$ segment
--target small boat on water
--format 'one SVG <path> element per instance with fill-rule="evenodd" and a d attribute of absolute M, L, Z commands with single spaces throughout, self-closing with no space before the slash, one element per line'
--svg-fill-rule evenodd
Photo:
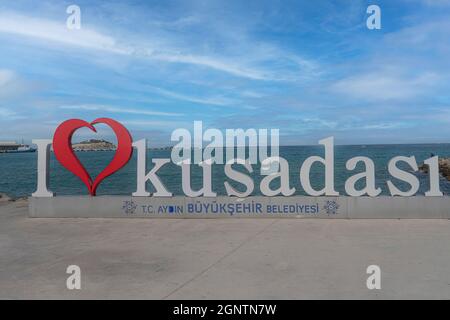
<path fill-rule="evenodd" d="M 28 145 L 22 143 L 22 144 L 17 143 L 12 141 L 8 141 L 4 142 L 0 141 L 0 153 L 24 153 L 35 152 L 36 150 L 37 149 L 31 147 Z"/>
<path fill-rule="evenodd" d="M 11 150 L 6 152 L 7 153 L 23 153 L 32 152 L 36 152 L 36 149 L 31 147 L 28 145 L 23 145 L 21 146 L 15 150 Z"/>

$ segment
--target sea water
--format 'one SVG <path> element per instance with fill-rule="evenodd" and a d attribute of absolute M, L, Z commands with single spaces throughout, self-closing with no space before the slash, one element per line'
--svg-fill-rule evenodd
<path fill-rule="evenodd" d="M 388 161 L 395 156 L 415 156 L 418 165 L 431 156 L 450 157 L 450 144 L 410 144 L 406 145 L 373 145 L 335 146 L 335 188 L 340 194 L 345 195 L 344 185 L 348 177 L 365 169 L 362 163 L 353 171 L 346 170 L 345 163 L 349 159 L 356 156 L 365 156 L 370 158 L 374 161 L 376 170 L 376 185 L 382 189 L 382 194 L 387 195 L 388 191 L 386 181 L 391 178 L 400 189 L 407 190 L 409 186 L 391 177 L 387 170 Z M 0 154 L 0 192 L 5 193 L 12 197 L 30 196 L 36 189 L 36 153 L 13 153 L 9 154 Z M 136 152 L 126 166 L 102 182 L 97 190 L 98 195 L 106 194 L 113 195 L 129 195 L 136 190 Z M 71 195 L 88 194 L 85 185 L 76 177 L 61 166 L 52 153 L 50 161 L 50 178 L 49 189 L 59 195 Z M 323 146 L 286 146 L 280 148 L 280 155 L 288 161 L 290 169 L 290 186 L 296 188 L 296 195 L 305 195 L 299 180 L 299 173 L 301 165 L 306 158 L 313 155 L 324 156 Z M 81 152 L 76 153 L 80 160 L 94 179 L 111 160 L 115 152 L 101 151 Z M 183 195 L 181 184 L 181 168 L 171 163 L 159 169 L 158 175 L 167 189 L 175 195 Z M 213 190 L 219 195 L 226 195 L 224 182 L 228 181 L 234 188 L 243 191 L 244 186 L 225 177 L 223 165 L 213 165 Z M 313 166 L 310 177 L 312 186 L 316 188 L 322 188 L 324 181 L 324 169 L 321 163 Z M 191 173 L 191 183 L 194 191 L 202 186 L 202 170 L 194 164 Z M 148 170 L 152 168 L 151 158 L 170 158 L 170 150 L 148 150 L 147 157 Z M 254 195 L 260 195 L 259 184 L 262 178 L 259 165 L 253 165 L 253 174 L 248 174 L 253 178 L 255 185 Z M 415 175 L 420 179 L 420 189 L 418 194 L 422 194 L 429 189 L 428 175 L 417 171 Z M 450 182 L 441 177 L 440 182 L 441 190 L 445 195 L 450 195 Z M 235 165 L 236 170 L 246 172 L 242 166 Z M 152 186 L 148 182 L 148 191 L 153 192 Z M 276 180 L 271 187 L 277 188 Z M 364 187 L 361 183 L 358 187 Z"/>

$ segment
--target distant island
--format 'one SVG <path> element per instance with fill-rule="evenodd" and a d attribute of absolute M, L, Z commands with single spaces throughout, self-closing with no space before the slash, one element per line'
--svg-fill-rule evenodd
<path fill-rule="evenodd" d="M 72 149 L 77 152 L 100 151 L 114 151 L 117 149 L 116 145 L 108 141 L 104 140 L 94 139 L 89 139 L 91 140 L 87 140 L 72 144 Z M 170 150 L 169 151 L 174 147 L 170 146 L 167 146 L 163 147 L 156 147 L 148 148 L 148 150 L 160 151 L 167 150 L 165 151 Z"/>
<path fill-rule="evenodd" d="M 105 140 L 91 139 L 89 140 L 88 140 L 73 144 L 72 147 L 74 151 L 86 152 L 89 151 L 114 151 L 116 150 L 116 146 L 112 143 Z"/>

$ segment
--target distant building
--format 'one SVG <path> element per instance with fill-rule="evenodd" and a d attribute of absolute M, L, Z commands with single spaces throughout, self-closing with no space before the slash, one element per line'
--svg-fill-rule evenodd
<path fill-rule="evenodd" d="M 19 144 L 14 141 L 0 141 L 0 152 L 13 151 L 15 151 L 19 149 L 20 146 L 21 148 L 21 144 Z"/>
<path fill-rule="evenodd" d="M 14 141 L 0 141 L 0 153 L 15 153 L 30 152 L 34 152 L 37 150 L 27 145 L 21 144 L 20 144 Z"/>

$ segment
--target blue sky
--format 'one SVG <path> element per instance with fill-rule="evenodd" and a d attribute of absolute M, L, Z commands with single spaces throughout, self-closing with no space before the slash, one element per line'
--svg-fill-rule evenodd
<path fill-rule="evenodd" d="M 333 135 L 337 144 L 405 143 L 447 142 L 450 135 L 450 0 L 345 1 L 122 1 L 0 1 L 0 140 L 49 138 L 60 121 L 75 117 L 90 120 L 106 116 L 122 121 L 132 133 L 134 139 L 147 138 L 154 146 L 169 145 L 171 130 L 181 127 L 191 128 L 194 120 L 203 120 L 205 127 L 226 128 L 280 128 L 282 144 L 316 144 L 319 139 Z M 382 30 L 368 30 L 366 26 L 367 8 L 371 4 L 380 5 L 382 14 Z M 81 9 L 81 30 L 66 29 L 66 7 L 76 3 Z M 107 136 L 109 131 L 102 127 L 101 133 Z"/>

